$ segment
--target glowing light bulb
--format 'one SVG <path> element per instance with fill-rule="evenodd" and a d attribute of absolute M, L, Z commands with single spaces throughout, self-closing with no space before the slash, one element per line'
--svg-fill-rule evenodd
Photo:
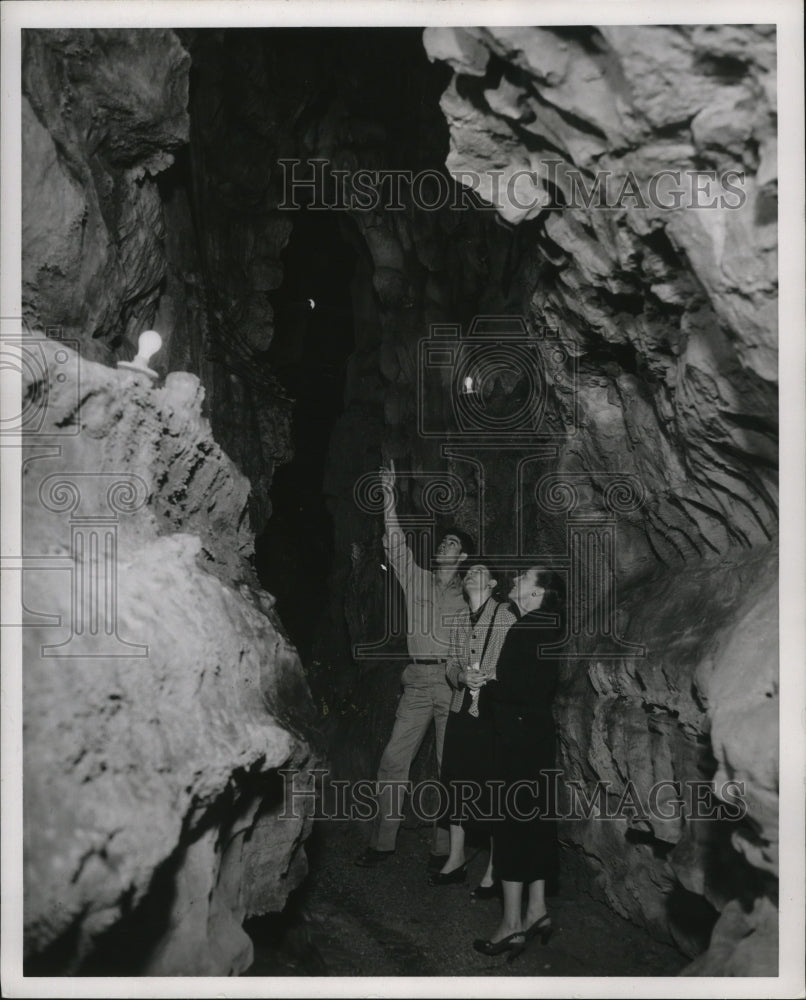
<path fill-rule="evenodd" d="M 151 357 L 158 352 L 163 343 L 161 335 L 156 330 L 147 330 L 140 334 L 138 341 L 138 352 L 136 356 L 131 362 L 118 360 L 117 367 L 145 374 L 153 380 L 159 377 L 157 372 L 148 367 Z"/>
<path fill-rule="evenodd" d="M 462 390 L 463 394 L 473 394 L 475 391 L 473 384 L 473 379 L 470 375 L 464 378 Z"/>
<path fill-rule="evenodd" d="M 138 353 L 134 362 L 140 362 L 145 367 L 149 367 L 149 363 L 152 356 L 158 352 L 162 345 L 162 337 L 156 330 L 147 330 L 140 334 L 138 341 Z"/>

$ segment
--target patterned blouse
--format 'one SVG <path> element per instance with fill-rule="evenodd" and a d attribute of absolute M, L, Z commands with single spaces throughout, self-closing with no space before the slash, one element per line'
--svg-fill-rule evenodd
<path fill-rule="evenodd" d="M 465 687 L 459 687 L 458 676 L 461 671 L 466 670 L 474 663 L 479 662 L 481 672 L 491 680 L 496 678 L 496 666 L 507 632 L 517 619 L 508 606 L 489 598 L 479 611 L 478 615 L 473 615 L 468 607 L 456 614 L 451 625 L 450 647 L 446 669 L 446 677 L 453 690 L 450 710 L 456 712 L 460 711 L 464 698 Z"/>

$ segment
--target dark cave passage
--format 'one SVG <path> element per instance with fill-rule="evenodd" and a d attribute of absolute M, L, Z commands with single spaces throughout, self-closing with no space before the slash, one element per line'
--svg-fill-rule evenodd
<path fill-rule="evenodd" d="M 283 283 L 272 299 L 275 315 L 274 335 L 267 358 L 284 389 L 294 401 L 292 424 L 294 458 L 276 472 L 272 487 L 272 515 L 263 533 L 256 538 L 256 570 L 263 586 L 277 598 L 278 611 L 305 664 L 310 660 L 311 646 L 321 612 L 334 555 L 332 516 L 326 505 L 322 484 L 332 428 L 343 411 L 347 359 L 355 346 L 350 285 L 355 271 L 355 250 L 342 234 L 346 221 L 329 212 L 302 209 L 294 213 L 291 237 L 282 255 Z"/>

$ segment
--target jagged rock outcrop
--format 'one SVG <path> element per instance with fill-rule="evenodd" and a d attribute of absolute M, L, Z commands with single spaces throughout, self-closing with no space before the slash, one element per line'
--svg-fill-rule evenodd
<path fill-rule="evenodd" d="M 448 165 L 455 176 L 490 178 L 493 169 L 503 170 L 497 209 L 511 222 L 536 219 L 528 316 L 558 329 L 581 363 L 576 393 L 584 435 L 566 449 L 560 467 L 601 471 L 616 467 L 639 475 L 649 496 L 642 515 L 651 556 L 669 562 L 767 541 L 775 532 L 777 386 L 774 37 L 765 28 L 705 28 L 489 29 L 469 33 L 487 54 L 482 67 L 477 53 L 461 67 L 441 101 L 452 132 Z M 519 170 L 528 175 L 533 193 L 505 183 Z M 441 29 L 428 29 L 424 42 L 442 38 Z"/>
<path fill-rule="evenodd" d="M 24 633 L 25 949 L 30 969 L 51 973 L 94 971 L 136 974 L 238 974 L 252 962 L 252 944 L 240 925 L 248 915 L 277 910 L 307 871 L 300 847 L 310 825 L 301 806 L 297 818 L 285 818 L 281 767 L 302 767 L 311 760 L 312 705 L 296 651 L 290 646 L 247 560 L 251 545 L 246 513 L 249 486 L 213 440 L 201 410 L 203 393 L 195 376 L 175 372 L 156 388 L 146 378 L 86 361 L 55 341 L 42 341 L 39 371 L 24 381 L 25 396 L 43 407 L 43 420 L 24 457 L 24 541 L 26 558 L 40 568 L 25 573 L 25 603 L 31 613 Z M 57 380 L 65 370 L 79 377 Z"/>
<path fill-rule="evenodd" d="M 584 857 L 588 880 L 617 910 L 671 937 L 691 955 L 704 948 L 719 910 L 710 950 L 691 967 L 692 974 L 776 974 L 777 706 L 777 537 L 777 334 L 775 34 L 765 26 L 427 29 L 423 40 L 431 58 L 447 61 L 455 73 L 441 101 L 452 135 L 447 167 L 510 223 L 528 229 L 532 243 L 522 266 L 523 313 L 537 325 L 555 326 L 577 360 L 577 380 L 561 379 L 551 404 L 569 430 L 568 392 L 576 396 L 578 433 L 561 447 L 552 468 L 581 498 L 582 511 L 604 513 L 601 480 L 616 472 L 640 487 L 644 503 L 618 516 L 617 575 L 619 636 L 646 646 L 645 656 L 600 658 L 590 642 L 577 645 L 587 658 L 567 665 L 558 711 L 564 768 L 590 791 L 597 780 L 609 781 L 619 795 L 631 779 L 645 795 L 656 780 L 713 780 L 717 795 L 727 778 L 741 780 L 748 816 L 740 823 L 590 821 L 565 824 L 564 837 Z M 537 551 L 550 550 L 551 520 L 538 510 Z"/>
<path fill-rule="evenodd" d="M 591 889 L 623 915 L 669 937 L 686 953 L 696 955 L 706 947 L 716 914 L 726 906 L 752 906 L 756 896 L 774 895 L 777 866 L 777 551 L 762 547 L 715 562 L 692 564 L 684 576 L 661 569 L 624 591 L 618 607 L 622 637 L 645 647 L 643 654 L 631 659 L 598 659 L 593 641 L 579 646 L 589 659 L 571 663 L 556 710 L 560 726 L 560 763 L 566 779 L 577 783 L 591 802 L 599 782 L 608 789 L 592 821 L 577 801 L 564 806 L 577 817 L 563 825 L 563 839 L 592 873 Z M 633 801 L 639 809 L 619 815 L 618 805 Z M 726 813 L 716 820 L 720 804 Z"/>
<path fill-rule="evenodd" d="M 268 231 L 254 205 L 255 191 L 219 175 L 241 164 L 225 140 L 213 161 L 204 142 L 209 132 L 202 109 L 218 114 L 221 96 L 211 99 L 202 74 L 200 102 L 189 108 L 190 55 L 175 32 L 165 29 L 24 30 L 23 35 L 23 185 L 22 224 L 24 320 L 34 329 L 58 329 L 79 342 L 83 356 L 106 362 L 135 355 L 139 333 L 155 326 L 165 343 L 152 362 L 159 371 L 189 371 L 199 375 L 207 389 L 207 406 L 216 437 L 253 484 L 249 515 L 258 531 L 272 510 L 268 498 L 274 468 L 290 458 L 290 406 L 262 357 L 273 335 L 267 294 L 280 280 L 279 252 L 291 227 L 282 219 Z M 195 191 L 191 191 L 188 160 L 197 166 Z M 190 110 L 197 120 L 191 135 Z"/>
<path fill-rule="evenodd" d="M 310 698 L 300 664 L 252 568 L 254 524 L 265 518 L 273 464 L 289 457 L 289 403 L 265 395 L 266 379 L 252 362 L 249 381 L 231 369 L 228 343 L 210 331 L 208 272 L 198 247 L 184 166 L 189 133 L 189 55 L 174 32 L 161 30 L 23 31 L 23 308 L 26 325 L 61 340 L 31 346 L 29 404 L 46 408 L 26 469 L 25 556 L 46 553 L 60 571 L 26 574 L 26 598 L 46 616 L 32 615 L 25 636 L 26 956 L 32 968 L 55 972 L 238 973 L 251 962 L 251 943 L 240 926 L 245 916 L 281 909 L 288 892 L 304 877 L 304 821 L 282 821 L 278 767 L 302 765 L 311 753 L 304 734 L 312 724 Z M 157 390 L 89 361 L 133 357 L 141 330 L 157 326 L 165 344 L 151 364 L 174 373 Z M 78 629 L 97 629 L 99 619 L 80 620 L 81 613 L 100 615 L 102 647 L 59 643 Z M 105 611 L 70 590 L 107 581 L 116 573 Z M 51 439 L 59 447 L 51 460 L 37 461 L 36 448 Z M 85 516 L 113 518 L 104 529 L 75 521 Z M 47 504 L 39 485 L 65 480 Z M 212 404 L 217 444 L 201 408 Z M 232 442 L 241 471 L 220 450 Z M 243 472 L 256 474 L 256 499 Z M 261 447 L 245 446 L 250 428 Z M 114 632 L 103 632 L 114 612 Z"/>
<path fill-rule="evenodd" d="M 22 201 L 23 287 L 24 318 L 32 328 L 58 327 L 81 341 L 84 355 L 106 361 L 117 352 L 132 357 L 139 334 L 153 318 L 165 270 L 162 205 L 156 177 L 173 162 L 173 152 L 187 141 L 189 124 L 187 112 L 189 57 L 172 31 L 158 29 L 135 33 L 124 30 L 55 30 L 23 32 L 22 117 L 23 182 Z"/>

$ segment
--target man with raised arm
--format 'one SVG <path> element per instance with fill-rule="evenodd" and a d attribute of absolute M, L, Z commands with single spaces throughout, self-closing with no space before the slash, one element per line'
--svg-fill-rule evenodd
<path fill-rule="evenodd" d="M 394 463 L 390 461 L 389 468 L 381 467 L 381 481 L 385 496 L 384 512 L 385 524 L 384 546 L 387 558 L 403 590 L 407 611 L 407 644 L 410 660 L 401 677 L 402 691 L 391 736 L 382 756 L 377 776 L 379 809 L 369 846 L 355 861 L 363 867 L 374 867 L 394 853 L 401 816 L 403 782 L 407 782 L 411 764 L 432 722 L 435 726 L 437 769 L 441 769 L 442 751 L 452 692 L 445 675 L 450 635 L 450 625 L 456 613 L 466 608 L 459 571 L 473 547 L 472 540 L 462 531 L 450 529 L 443 535 L 435 554 L 436 569 L 431 571 L 417 565 L 399 522 L 396 508 Z M 448 854 L 447 831 L 435 825 L 429 868 L 439 870 Z"/>

